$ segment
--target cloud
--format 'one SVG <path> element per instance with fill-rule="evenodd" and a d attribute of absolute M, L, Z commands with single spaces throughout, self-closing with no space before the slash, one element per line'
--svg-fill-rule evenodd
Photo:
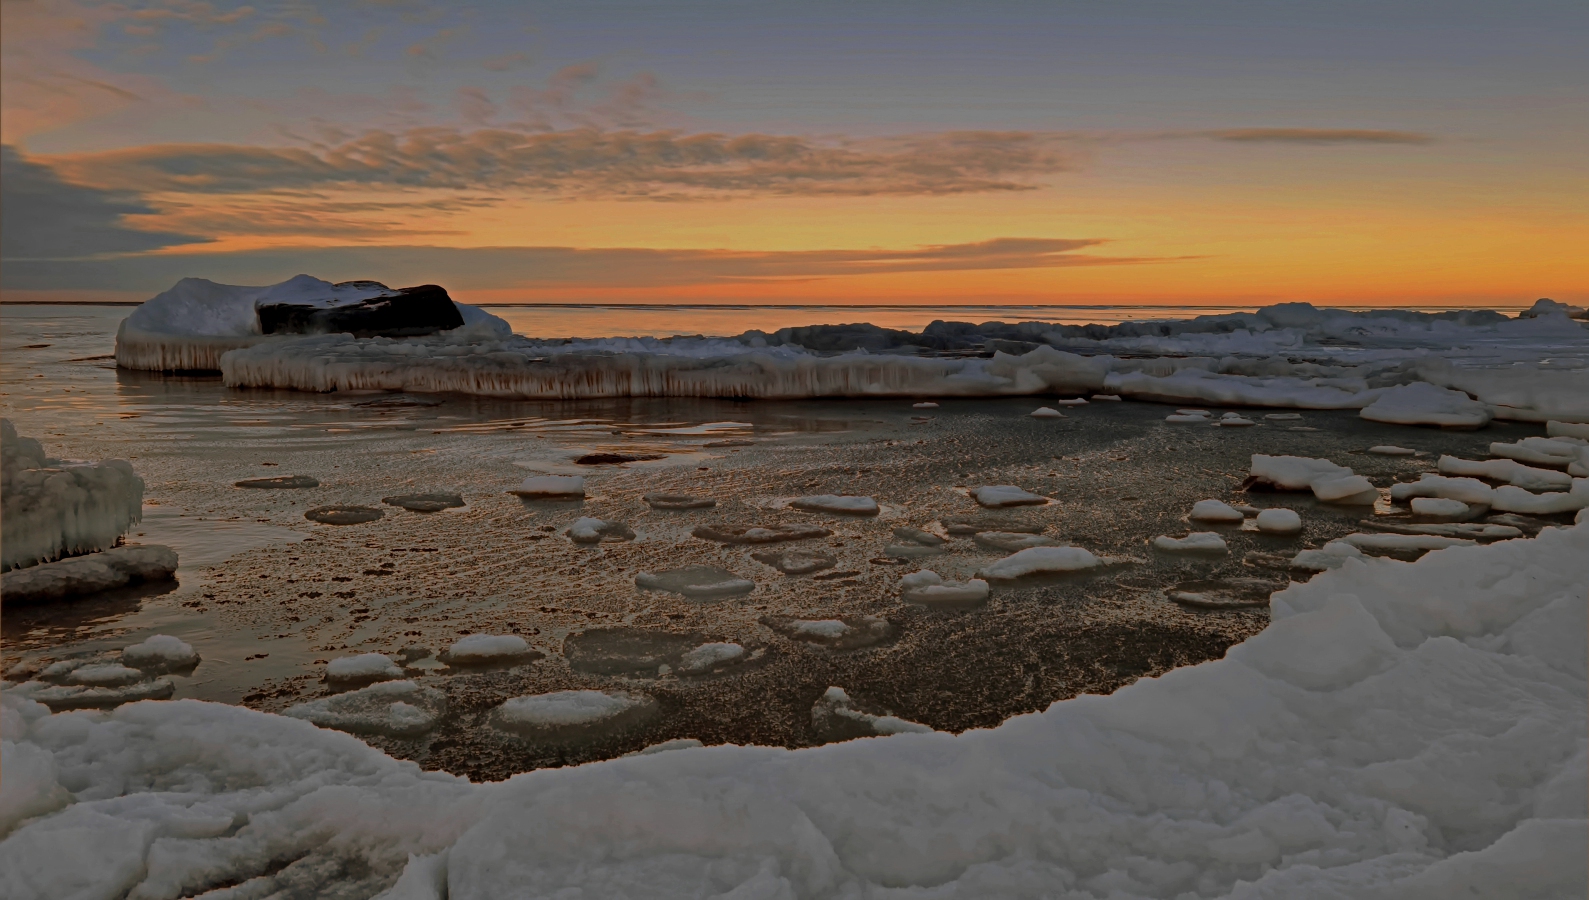
<path fill-rule="evenodd" d="M 103 152 L 50 157 L 50 164 L 79 181 L 111 188 L 135 186 L 150 193 L 248 193 L 336 186 L 506 190 L 585 198 L 641 198 L 675 200 L 754 195 L 861 196 L 884 195 L 940 195 L 1034 189 L 1042 177 L 1072 167 L 1075 157 L 1053 136 L 1027 132 L 952 132 L 867 141 L 821 142 L 797 136 L 578 129 L 539 134 L 491 127 L 472 130 L 429 126 L 396 133 L 377 129 L 336 145 L 310 148 L 203 144 L 155 145 Z"/>
<path fill-rule="evenodd" d="M 10 145 L 0 145 L 0 256 L 8 265 L 25 260 L 81 259 L 111 254 L 137 253 L 205 240 L 181 234 L 138 230 L 127 225 L 124 216 L 154 213 L 135 193 L 103 190 L 64 182 L 50 168 L 25 159 Z"/>
<path fill-rule="evenodd" d="M 1255 143 L 1292 143 L 1315 144 L 1360 143 L 1389 144 L 1426 144 L 1435 141 L 1431 135 L 1415 132 L 1384 130 L 1350 129 L 1268 128 L 1244 128 L 1200 132 L 1196 134 L 1224 141 Z"/>
<path fill-rule="evenodd" d="M 1046 268 L 1150 263 L 1153 259 L 1095 256 L 1080 252 L 1104 243 L 1096 239 L 1001 238 L 987 241 L 890 250 L 741 251 L 704 249 L 529 247 L 452 248 L 429 246 L 291 247 L 224 253 L 167 253 L 92 262 L 34 262 L 7 266 L 0 274 L 7 290 L 162 290 L 181 277 L 194 276 L 232 283 L 273 283 L 304 271 L 335 280 L 373 278 L 391 284 L 439 283 L 456 290 L 547 287 L 643 288 L 817 279 L 890 273 Z"/>

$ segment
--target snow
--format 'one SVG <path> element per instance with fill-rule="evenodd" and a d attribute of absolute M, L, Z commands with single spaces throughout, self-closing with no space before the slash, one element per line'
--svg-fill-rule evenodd
<path fill-rule="evenodd" d="M 913 404 L 913 408 L 920 409 L 934 409 L 939 408 L 939 404 L 934 402 L 920 402 Z"/>
<path fill-rule="evenodd" d="M 1328 542 L 1322 548 L 1303 550 L 1292 559 L 1291 566 L 1299 570 L 1320 572 L 1338 568 L 1351 559 L 1364 557 L 1362 552 L 1352 544 L 1337 540 Z"/>
<path fill-rule="evenodd" d="M 808 620 L 798 621 L 794 626 L 794 630 L 798 633 L 822 638 L 835 639 L 840 638 L 852 630 L 850 626 L 840 620 L 831 619 L 827 620 Z"/>
<path fill-rule="evenodd" d="M 92 465 L 67 464 L 46 457 L 39 441 L 20 436 L 11 421 L 0 418 L 0 569 L 30 566 L 66 556 L 108 549 L 141 518 L 144 484 L 126 460 L 112 459 Z"/>
<path fill-rule="evenodd" d="M 1009 580 L 1032 575 L 1077 572 L 1102 566 L 1108 563 L 1083 548 L 1071 547 L 1035 547 L 1022 550 L 983 568 L 978 574 L 984 579 Z"/>
<path fill-rule="evenodd" d="M 476 633 L 466 636 L 454 642 L 441 656 L 441 661 L 450 664 L 477 664 L 519 659 L 531 655 L 532 651 L 525 639 L 516 635 L 493 635 Z"/>
<path fill-rule="evenodd" d="M 166 699 L 173 696 L 175 685 L 169 678 L 161 677 L 151 680 L 112 686 L 84 685 L 49 685 L 41 681 L 26 682 L 15 689 L 20 695 L 43 704 L 56 711 L 86 709 L 108 708 L 141 700 Z"/>
<path fill-rule="evenodd" d="M 12 570 L 0 575 L 0 591 L 9 603 L 38 603 L 89 595 L 137 583 L 163 581 L 173 578 L 178 565 L 177 552 L 160 545 L 126 545 L 108 550 Z"/>
<path fill-rule="evenodd" d="M 505 782 L 479 785 L 392 759 L 352 737 L 250 709 L 192 701 L 131 704 L 109 713 L 47 715 L 13 688 L 2 693 L 4 778 L 0 788 L 0 895 L 20 899 L 79 896 L 191 897 L 215 885 L 246 885 L 250 896 L 374 895 L 397 881 L 457 900 L 510 896 L 765 897 L 827 896 L 1070 897 L 1583 897 L 1586 885 L 1585 627 L 1589 627 L 1589 528 L 1547 528 L 1535 539 L 1433 551 L 1415 563 L 1359 558 L 1272 596 L 1273 624 L 1217 660 L 1143 679 L 1108 696 L 1080 696 L 984 730 L 899 735 L 801 750 L 720 746 L 527 773 Z"/>
<path fill-rule="evenodd" d="M 1162 535 L 1154 538 L 1151 543 L 1155 549 L 1168 552 L 1223 553 L 1228 552 L 1228 545 L 1219 534 L 1212 532 L 1192 532 L 1182 539 Z"/>
<path fill-rule="evenodd" d="M 1311 488 L 1316 498 L 1322 501 L 1349 504 L 1372 504 L 1377 498 L 1376 488 L 1366 477 L 1354 474 L 1335 478 L 1323 478 L 1313 481 Z"/>
<path fill-rule="evenodd" d="M 1551 420 L 1546 423 L 1547 437 L 1569 437 L 1589 441 L 1589 424 L 1583 423 L 1571 423 Z"/>
<path fill-rule="evenodd" d="M 1400 457 L 1409 457 L 1418 455 L 1418 451 L 1393 445 L 1378 445 L 1367 448 L 1366 453 L 1377 455 Z"/>
<path fill-rule="evenodd" d="M 1340 541 L 1365 551 L 1421 551 L 1443 549 L 1449 547 L 1470 545 L 1475 543 L 1469 539 L 1431 535 L 1380 533 L 1371 534 L 1355 533 L 1341 537 Z"/>
<path fill-rule="evenodd" d="M 1204 417 L 1204 418 L 1211 417 L 1212 413 L 1208 410 L 1204 409 L 1184 408 L 1175 410 L 1177 415 L 1193 416 Z"/>
<path fill-rule="evenodd" d="M 418 737 L 434 729 L 447 709 L 446 695 L 437 689 L 423 687 L 410 679 L 378 683 L 356 690 L 291 706 L 283 712 L 285 716 L 302 719 L 323 727 L 353 733 L 405 738 Z"/>
<path fill-rule="evenodd" d="M 1410 506 L 1413 513 L 1426 516 L 1452 518 L 1463 516 L 1469 514 L 1470 508 L 1468 504 L 1458 500 L 1434 497 L 1416 497 L 1410 500 Z"/>
<path fill-rule="evenodd" d="M 1258 424 L 1254 421 L 1235 413 L 1225 413 L 1217 420 L 1213 424 L 1223 427 L 1249 427 Z"/>
<path fill-rule="evenodd" d="M 200 656 L 191 645 L 171 635 L 156 634 L 138 643 L 128 646 L 122 650 L 121 659 L 124 664 L 148 671 L 172 671 L 194 666 L 199 662 Z"/>
<path fill-rule="evenodd" d="M 1265 533 L 1287 535 L 1300 533 L 1302 529 L 1302 522 L 1300 516 L 1295 511 L 1284 508 L 1269 508 L 1259 512 L 1255 519 L 1255 525 L 1259 531 Z"/>
<path fill-rule="evenodd" d="M 859 737 L 914 733 L 932 733 L 933 728 L 890 715 L 874 715 L 855 709 L 852 698 L 840 687 L 830 686 L 813 706 L 812 714 L 813 726 L 818 734 L 829 740 L 844 740 Z"/>
<path fill-rule="evenodd" d="M 1028 505 L 1043 505 L 1049 502 L 1048 498 L 1024 490 L 1012 485 L 980 486 L 971 490 L 971 496 L 979 505 L 989 508 L 1003 508 Z"/>
<path fill-rule="evenodd" d="M 1087 405 L 1088 401 L 1084 398 L 1076 397 L 1070 398 L 1060 398 L 1052 401 L 1055 406 L 1078 406 Z"/>
<path fill-rule="evenodd" d="M 1589 507 L 1589 479 L 1574 479 L 1571 491 L 1535 494 L 1518 487 L 1508 485 L 1499 487 L 1494 490 L 1491 506 L 1495 511 L 1542 515 L 1572 512 Z"/>
<path fill-rule="evenodd" d="M 1499 459 L 1480 461 L 1466 460 L 1443 454 L 1439 459 L 1437 467 L 1440 474 L 1454 476 L 1469 476 L 1503 482 L 1529 490 L 1565 489 L 1571 487 L 1572 476 L 1559 471 L 1530 467 L 1509 459 Z"/>
<path fill-rule="evenodd" d="M 141 671 L 118 664 L 99 664 L 79 667 L 71 671 L 64 680 L 68 683 L 101 687 L 121 687 L 140 681 L 144 676 Z"/>
<path fill-rule="evenodd" d="M 503 702 L 497 712 L 501 724 L 508 729 L 537 736 L 574 736 L 590 732 L 594 727 L 641 719 L 656 710 L 656 701 L 644 694 L 621 691 L 570 690 L 511 698 Z"/>
<path fill-rule="evenodd" d="M 1494 488 L 1474 478 L 1441 476 L 1425 472 L 1417 482 L 1396 484 L 1391 486 L 1391 499 L 1396 502 L 1402 502 L 1417 497 L 1436 497 L 1461 501 L 1468 504 L 1488 506 L 1492 504 Z"/>
<path fill-rule="evenodd" d="M 642 498 L 650 507 L 658 509 L 679 510 L 711 508 L 715 507 L 717 501 L 713 498 L 695 495 L 677 494 L 659 494 L 644 494 Z"/>
<path fill-rule="evenodd" d="M 1489 406 L 1472 399 L 1466 393 L 1441 387 L 1425 382 L 1415 382 L 1391 388 L 1379 394 L 1375 400 L 1360 411 L 1361 418 L 1373 421 L 1406 425 L 1429 425 L 1450 428 L 1478 428 L 1487 424 L 1492 418 Z"/>
<path fill-rule="evenodd" d="M 974 578 L 964 582 L 947 581 L 931 570 L 923 570 L 903 576 L 900 580 L 901 597 L 904 601 L 931 605 L 935 603 L 954 604 L 977 603 L 986 599 L 989 593 L 989 586 L 985 580 Z"/>
<path fill-rule="evenodd" d="M 913 527 L 902 526 L 892 529 L 893 536 L 899 539 L 925 546 L 937 547 L 946 543 L 946 539 L 937 534 Z"/>
<path fill-rule="evenodd" d="M 1030 417 L 1039 418 L 1065 418 L 1065 415 L 1056 409 L 1049 407 L 1040 407 L 1028 414 Z"/>
<path fill-rule="evenodd" d="M 1215 499 L 1205 499 L 1195 503 L 1190 514 L 1191 519 L 1201 521 L 1232 523 L 1241 523 L 1245 517 L 1242 513 L 1223 501 Z"/>
<path fill-rule="evenodd" d="M 326 676 L 329 680 L 347 682 L 370 681 L 385 679 L 400 679 L 404 676 L 403 670 L 384 654 L 373 652 L 331 660 L 326 669 Z"/>
<path fill-rule="evenodd" d="M 1565 467 L 1578 460 L 1584 449 L 1583 445 L 1559 438 L 1528 437 L 1514 443 L 1494 442 L 1490 444 L 1489 451 L 1492 456 L 1504 457 L 1524 463 Z"/>
<path fill-rule="evenodd" d="M 1119 395 L 1109 394 L 1093 394 L 1090 399 L 1093 401 L 1103 401 L 1118 402 L 1122 399 Z"/>
<path fill-rule="evenodd" d="M 973 539 L 978 546 L 1008 552 L 1013 552 L 1031 547 L 1048 546 L 1057 546 L 1060 542 L 1045 535 L 1013 532 L 987 531 L 974 533 Z M 917 548 L 921 549 L 932 549 L 936 552 L 943 552 L 935 548 Z"/>
<path fill-rule="evenodd" d="M 1250 481 L 1283 490 L 1311 490 L 1320 501 L 1347 504 L 1372 504 L 1377 498 L 1377 492 L 1373 484 L 1364 477 L 1355 475 L 1352 470 L 1323 459 L 1289 456 L 1271 456 L 1256 454 L 1252 456 Z"/>
<path fill-rule="evenodd" d="M 680 674 L 696 674 L 703 673 L 722 663 L 738 660 L 746 655 L 745 647 L 737 643 L 727 642 L 716 642 L 703 644 L 685 653 L 677 670 Z"/>
<path fill-rule="evenodd" d="M 635 532 L 623 522 L 609 521 L 591 517 L 580 517 L 565 531 L 572 542 L 580 544 L 592 544 L 607 541 L 627 541 L 635 538 Z"/>
<path fill-rule="evenodd" d="M 837 495 L 816 495 L 801 497 L 791 501 L 789 505 L 798 509 L 844 514 L 873 516 L 878 514 L 880 510 L 879 506 L 873 498 L 865 496 Z"/>
<path fill-rule="evenodd" d="M 537 499 L 564 499 L 583 498 L 585 494 L 585 476 L 540 475 L 525 478 L 518 488 L 509 492 L 524 498 Z"/>

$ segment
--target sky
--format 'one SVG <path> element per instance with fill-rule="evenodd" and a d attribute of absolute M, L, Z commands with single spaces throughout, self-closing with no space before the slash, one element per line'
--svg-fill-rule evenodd
<path fill-rule="evenodd" d="M 0 297 L 8 301 L 142 300 L 187 275 L 240 284 L 270 284 L 303 272 L 330 279 L 439 284 L 467 302 L 1253 305 L 1291 300 L 1344 305 L 1482 306 L 1589 300 L 1589 3 L 1573 2 L 1228 2 L 825 2 L 432 3 L 379 0 L 265 2 L 0 0 Z"/>

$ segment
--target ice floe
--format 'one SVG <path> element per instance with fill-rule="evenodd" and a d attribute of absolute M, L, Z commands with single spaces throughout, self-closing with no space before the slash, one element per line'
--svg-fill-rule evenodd
<path fill-rule="evenodd" d="M 797 509 L 852 515 L 874 516 L 879 514 L 880 508 L 876 500 L 868 496 L 836 495 L 816 495 L 796 498 L 788 504 Z"/>
<path fill-rule="evenodd" d="M 1102 559 L 1080 547 L 1035 547 L 1022 550 L 986 566 L 977 573 L 981 578 L 997 580 L 1009 580 L 1034 575 L 1072 573 L 1105 566 L 1109 560 Z"/>
<path fill-rule="evenodd" d="M 731 544 L 764 544 L 826 537 L 832 534 L 831 530 L 817 526 L 792 524 L 788 525 L 746 526 L 704 525 L 693 528 L 690 534 L 702 539 Z"/>
<path fill-rule="evenodd" d="M 191 645 L 174 636 L 162 634 L 156 634 L 138 643 L 127 646 L 121 652 L 121 661 L 126 665 L 154 673 L 178 671 L 196 666 L 201 657 Z"/>
<path fill-rule="evenodd" d="M 407 494 L 383 497 L 381 503 L 396 506 L 409 511 L 424 513 L 431 513 L 453 508 L 461 508 L 465 506 L 464 500 L 460 494 L 448 492 L 433 492 L 427 493 Z"/>
<path fill-rule="evenodd" d="M 832 568 L 837 562 L 837 558 L 830 554 L 815 551 L 795 550 L 771 550 L 751 553 L 751 558 L 766 565 L 770 566 L 787 575 L 804 575 Z"/>
<path fill-rule="evenodd" d="M 1376 445 L 1368 448 L 1365 452 L 1369 454 L 1396 457 L 1410 457 L 1419 455 L 1417 450 L 1392 445 Z"/>
<path fill-rule="evenodd" d="M 1033 493 L 1012 485 L 995 485 L 978 487 L 971 490 L 971 496 L 979 505 L 989 508 L 1003 508 L 1032 505 L 1043 505 L 1049 502 L 1049 498 Z"/>
<path fill-rule="evenodd" d="M 1245 518 L 1244 514 L 1225 502 L 1215 499 L 1205 499 L 1195 503 L 1189 516 L 1192 520 L 1225 523 L 1241 523 Z"/>
<path fill-rule="evenodd" d="M 939 408 L 939 404 L 935 402 L 920 402 L 913 404 L 913 408 L 920 409 L 934 409 Z"/>
<path fill-rule="evenodd" d="M 1431 535 L 1383 533 L 1377 534 L 1356 533 L 1343 536 L 1337 540 L 1365 551 L 1427 551 L 1474 544 L 1473 540 L 1465 538 Z"/>
<path fill-rule="evenodd" d="M 530 738 L 557 741 L 585 739 L 641 723 L 657 714 L 658 706 L 654 699 L 643 693 L 623 691 L 569 690 L 512 698 L 502 703 L 495 712 L 498 727 Z"/>
<path fill-rule="evenodd" d="M 1468 476 L 1503 482 L 1529 490 L 1567 489 L 1571 487 L 1572 477 L 1566 473 L 1554 470 L 1531 467 L 1510 459 L 1496 459 L 1479 461 L 1467 460 L 1442 454 L 1437 464 L 1438 474 L 1452 476 Z"/>
<path fill-rule="evenodd" d="M 1310 490 L 1321 501 L 1345 504 L 1372 504 L 1378 497 L 1375 486 L 1364 477 L 1354 474 L 1352 470 L 1323 459 L 1289 456 L 1272 456 L 1257 454 L 1252 456 L 1248 487 L 1258 486 L 1281 490 Z"/>
<path fill-rule="evenodd" d="M 763 625 L 788 638 L 837 650 L 851 650 L 875 645 L 892 638 L 897 632 L 893 624 L 881 616 L 857 616 L 829 619 L 806 619 L 784 616 L 767 616 L 760 620 Z"/>
<path fill-rule="evenodd" d="M 713 498 L 699 495 L 654 493 L 645 495 L 641 498 L 650 506 L 655 509 L 674 510 L 685 510 L 711 508 L 715 507 L 717 501 Z"/>
<path fill-rule="evenodd" d="M 87 665 L 76 668 L 66 675 L 64 679 L 67 683 L 100 687 L 121 687 L 143 680 L 145 676 L 140 670 L 115 663 Z"/>
<path fill-rule="evenodd" d="M 472 666 L 489 665 L 529 661 L 540 656 L 522 637 L 515 635 L 494 635 L 478 633 L 459 638 L 437 657 L 440 661 L 449 665 Z"/>
<path fill-rule="evenodd" d="M 1290 567 L 1304 571 L 1320 572 L 1338 568 L 1345 564 L 1349 559 L 1361 559 L 1364 555 L 1360 549 L 1350 543 L 1338 540 L 1327 542 L 1322 548 L 1302 550 L 1291 560 Z"/>
<path fill-rule="evenodd" d="M 1491 409 L 1485 404 L 1474 400 L 1464 392 L 1440 387 L 1426 382 L 1415 382 L 1390 388 L 1381 393 L 1358 413 L 1362 418 L 1372 421 L 1406 425 L 1428 425 L 1449 428 L 1475 429 L 1484 426 L 1492 419 Z"/>
<path fill-rule="evenodd" d="M 924 546 L 936 547 L 945 544 L 946 540 L 943 536 L 917 528 L 906 526 L 902 526 L 892 529 L 893 536 L 901 540 Z"/>
<path fill-rule="evenodd" d="M 1560 437 L 1556 438 L 1528 437 L 1513 443 L 1495 442 L 1490 444 L 1489 451 L 1492 456 L 1502 457 L 1528 464 L 1560 467 L 1564 468 L 1589 458 L 1589 448 L 1573 439 Z"/>
<path fill-rule="evenodd" d="M 1293 510 L 1284 508 L 1269 508 L 1258 512 L 1255 518 L 1255 525 L 1260 532 L 1281 535 L 1299 534 L 1302 529 L 1302 521 L 1300 515 Z"/>
<path fill-rule="evenodd" d="M 330 660 L 326 668 L 326 679 L 331 682 L 347 685 L 402 678 L 405 672 L 394 661 L 384 654 L 372 652 Z"/>
<path fill-rule="evenodd" d="M 508 492 L 527 499 L 554 500 L 571 500 L 585 498 L 585 476 L 539 475 L 526 477 L 518 487 Z"/>
<path fill-rule="evenodd" d="M 331 505 L 310 509 L 304 513 L 304 518 L 323 524 L 343 526 L 369 523 L 383 518 L 384 512 L 378 508 L 353 505 Z"/>
<path fill-rule="evenodd" d="M 397 680 L 378 683 L 356 690 L 298 704 L 287 708 L 282 715 L 307 720 L 318 726 L 352 733 L 403 738 L 418 737 L 434 729 L 447 709 L 446 695 L 438 690 L 422 686 L 411 680 Z"/>
<path fill-rule="evenodd" d="M 28 566 L 66 556 L 110 549 L 131 526 L 141 521 L 144 484 L 127 461 L 114 459 L 91 465 L 64 463 L 46 456 L 39 441 L 20 436 L 10 420 L 0 418 L 0 570 Z"/>
<path fill-rule="evenodd" d="M 1009 553 L 1031 547 L 1054 546 L 1060 542 L 1044 535 L 1013 532 L 986 531 L 977 533 L 972 537 L 977 546 Z"/>
<path fill-rule="evenodd" d="M 72 598 L 141 583 L 168 581 L 174 577 L 178 564 L 177 552 L 161 545 L 125 545 L 108 550 L 10 570 L 0 576 L 0 591 L 6 603 L 38 603 Z"/>
<path fill-rule="evenodd" d="M 931 570 L 924 570 L 902 576 L 899 583 L 902 600 L 925 605 L 942 604 L 950 605 L 980 603 L 988 597 L 989 587 L 985 580 L 974 578 L 964 582 L 947 581 Z"/>
<path fill-rule="evenodd" d="M 1471 508 L 1467 503 L 1459 500 L 1437 497 L 1413 497 L 1409 504 L 1413 513 L 1424 516 L 1450 518 L 1455 518 L 1467 515 Z"/>
<path fill-rule="evenodd" d="M 1396 502 L 1404 502 L 1416 497 L 1435 497 L 1456 500 L 1469 504 L 1488 506 L 1492 504 L 1494 489 L 1484 482 L 1474 478 L 1462 477 L 1450 477 L 1424 472 L 1416 482 L 1400 483 L 1391 486 L 1391 499 Z"/>
<path fill-rule="evenodd" d="M 1228 553 L 1228 546 L 1222 536 L 1213 532 L 1192 532 L 1185 537 L 1178 538 L 1163 535 L 1152 538 L 1151 545 L 1156 549 L 1167 552 L 1190 553 Z"/>
<path fill-rule="evenodd" d="M 741 645 L 733 642 L 713 642 L 700 645 L 683 654 L 675 668 L 675 673 L 683 675 L 694 675 L 703 674 L 742 661 L 747 655 L 746 649 Z"/>

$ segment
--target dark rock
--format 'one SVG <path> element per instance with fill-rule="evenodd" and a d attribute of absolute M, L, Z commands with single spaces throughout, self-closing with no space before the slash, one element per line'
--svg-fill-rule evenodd
<path fill-rule="evenodd" d="M 436 285 L 423 285 L 392 290 L 377 282 L 353 282 L 348 284 L 383 289 L 382 295 L 355 302 L 331 307 L 286 303 L 260 305 L 257 309 L 262 332 L 266 334 L 319 334 L 350 333 L 357 337 L 397 337 L 425 335 L 461 327 L 464 320 L 444 288 Z"/>
<path fill-rule="evenodd" d="M 632 455 L 616 453 L 590 453 L 575 459 L 576 464 L 583 465 L 598 465 L 619 464 L 638 461 L 646 461 L 664 459 L 664 455 L 656 454 Z"/>

